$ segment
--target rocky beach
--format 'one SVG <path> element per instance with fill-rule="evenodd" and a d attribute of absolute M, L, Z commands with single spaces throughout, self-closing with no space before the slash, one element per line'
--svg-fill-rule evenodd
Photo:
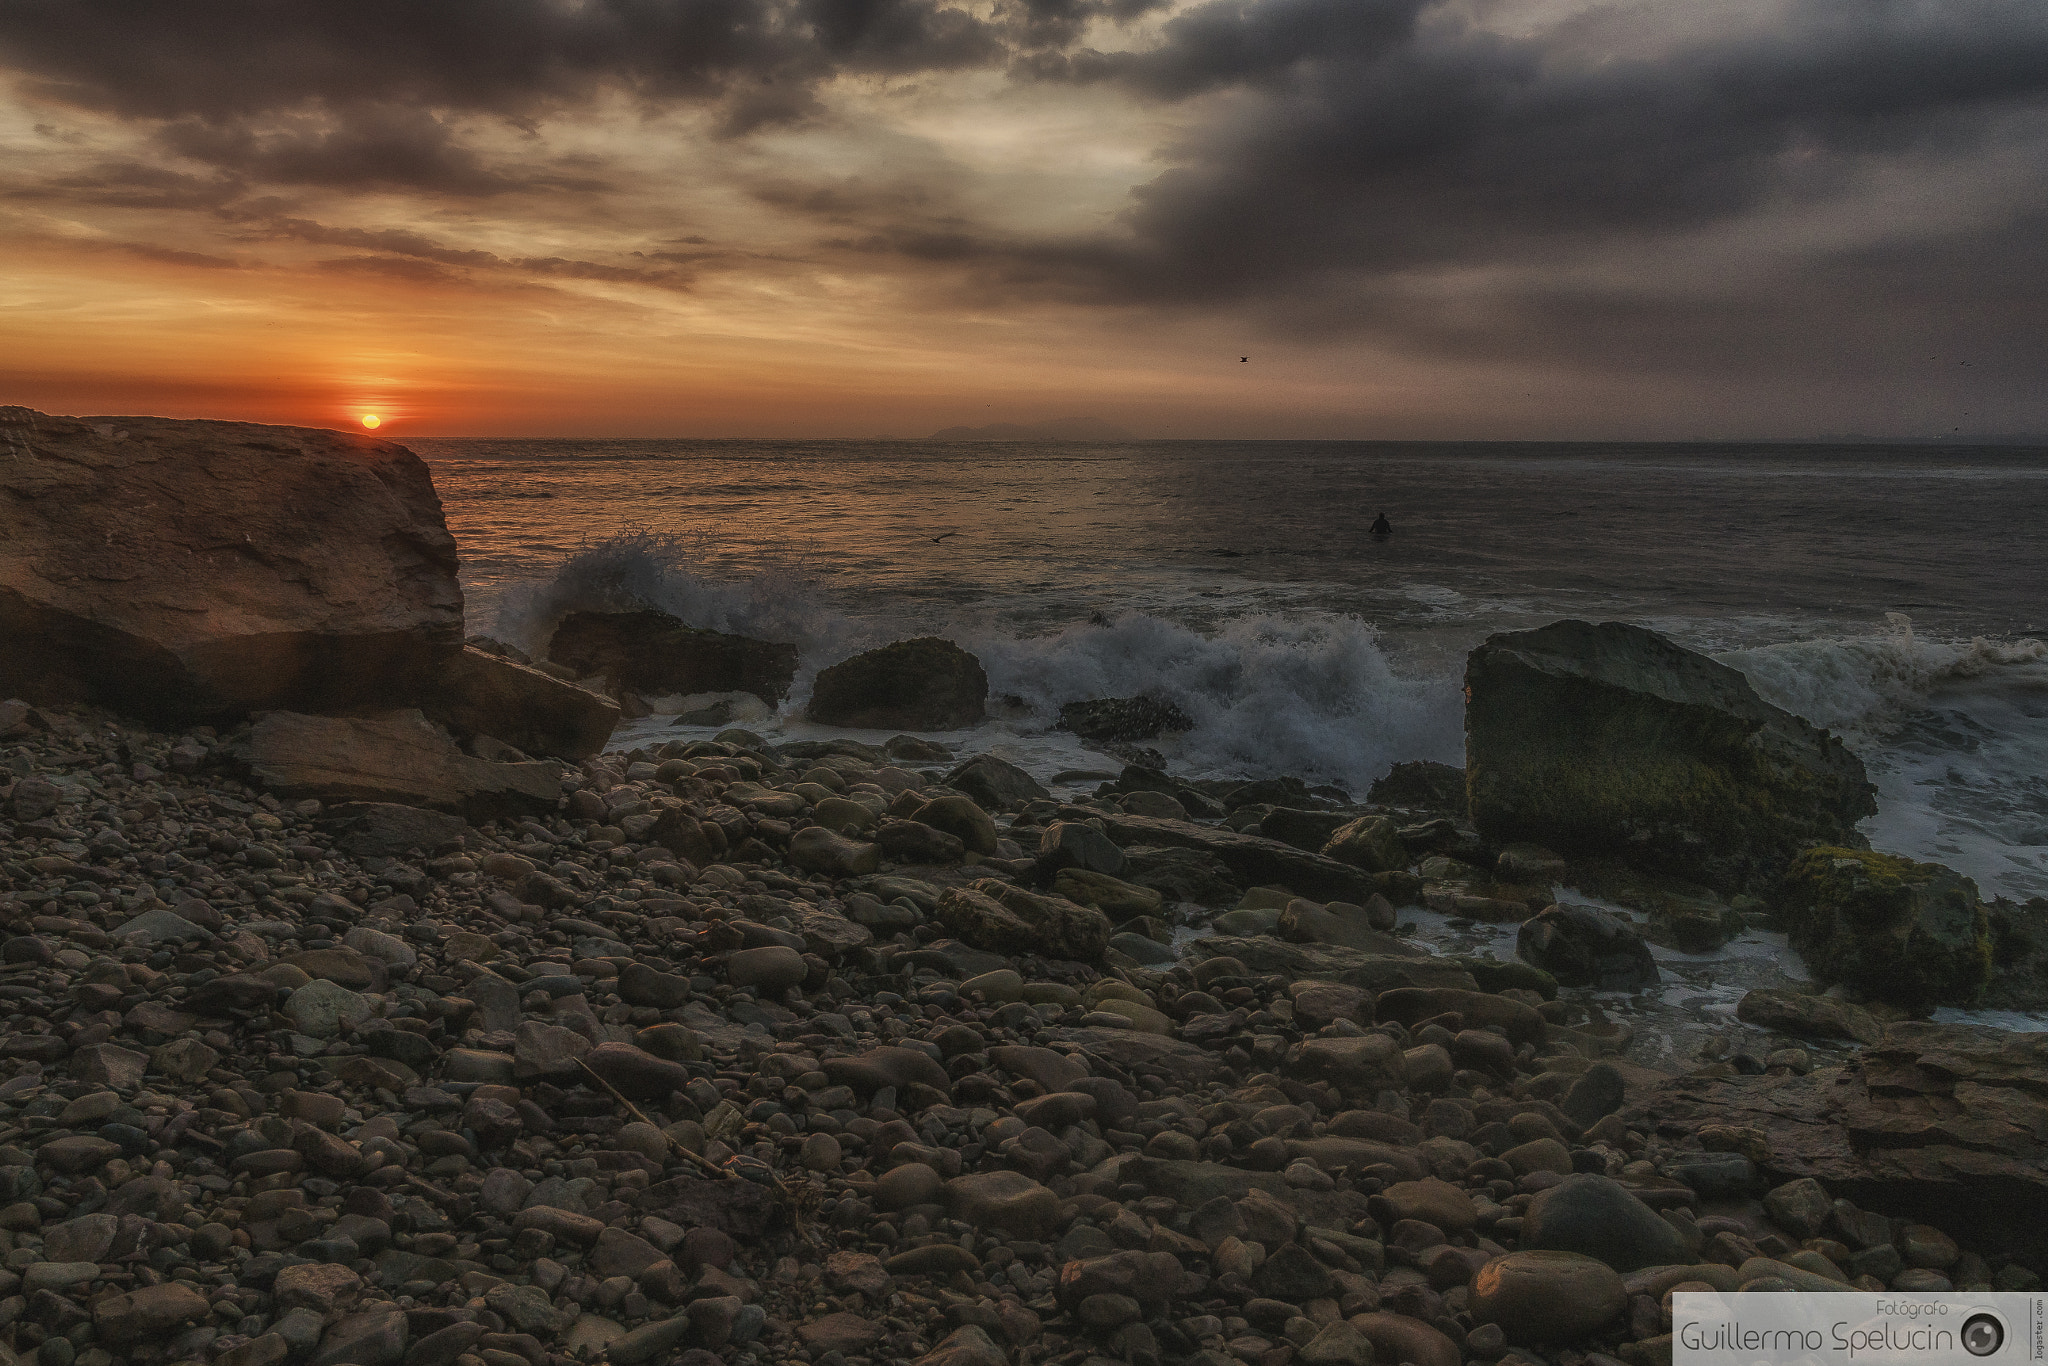
<path fill-rule="evenodd" d="M 0 545 L 0 1350 L 39 1366 L 552 1366 L 556 1363 L 1329 1366 L 1669 1366 L 1675 1290 L 2032 1289 L 2048 1266 L 2048 1036 L 1932 1020 L 1944 1008 L 2048 1006 L 2048 904 L 1996 899 L 1950 868 L 1868 847 L 1871 783 L 1840 739 L 1762 699 L 1739 672 L 1640 627 L 1567 621 L 1492 637 L 1466 661 L 1466 766 L 1403 762 L 1362 794 L 1295 778 L 1181 777 L 1153 746 L 1191 723 L 1157 696 L 1091 697 L 1059 717 L 1107 776 L 1063 797 L 1013 762 L 934 740 L 992 706 L 984 662 L 952 639 L 900 639 L 821 670 L 802 705 L 815 723 L 894 736 L 775 741 L 746 725 L 792 696 L 795 646 L 698 628 L 650 605 L 565 613 L 532 652 L 469 629 L 449 530 L 427 466 L 398 444 L 343 433 L 145 418 L 66 418 L 2 409 Z M 1725 1028 L 1672 1030 L 1614 1007 L 1668 968 L 1764 936 L 1788 970 L 1746 992 Z M 621 721 L 673 714 L 709 736 L 614 744 Z"/>

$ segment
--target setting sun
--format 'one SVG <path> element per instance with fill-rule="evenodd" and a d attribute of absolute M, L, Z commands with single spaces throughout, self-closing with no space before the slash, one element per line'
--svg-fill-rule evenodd
<path fill-rule="evenodd" d="M 381 420 L 376 414 L 366 414 L 361 419 L 362 425 L 366 428 L 374 429 L 381 425 Z"/>

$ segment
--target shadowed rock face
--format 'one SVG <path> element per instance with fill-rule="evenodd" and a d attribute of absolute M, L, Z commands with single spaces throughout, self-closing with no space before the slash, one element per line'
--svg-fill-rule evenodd
<path fill-rule="evenodd" d="M 579 611 L 568 614 L 557 627 L 548 645 L 548 658 L 583 677 L 604 676 L 613 688 L 647 696 L 728 692 L 749 692 L 772 706 L 787 695 L 797 667 L 797 647 L 687 626 L 671 614 L 653 610 L 622 612 Z"/>
<path fill-rule="evenodd" d="M 817 723 L 857 728 L 921 730 L 949 730 L 977 724 L 983 719 L 988 687 L 985 671 L 973 655 L 949 641 L 930 636 L 891 643 L 819 671 L 808 708 L 809 718 Z"/>
<path fill-rule="evenodd" d="M 1738 672 L 1643 628 L 1564 620 L 1536 630 L 1495 635 L 1473 652 L 1467 664 L 1467 776 L 1471 816 L 1482 835 L 1495 842 L 1533 841 L 1569 857 L 1610 856 L 1726 891 L 1768 892 L 1794 854 L 1811 843 L 1866 846 L 1854 823 L 1875 811 L 1873 792 L 1860 761 L 1828 733 L 1764 701 Z"/>
<path fill-rule="evenodd" d="M 401 445 L 335 431 L 149 417 L 69 418 L 0 408 L 0 655 L 0 694 L 56 703 L 91 701 L 163 721 L 219 718 L 274 707 L 314 710 L 401 704 L 462 644 L 462 612 L 456 552 L 426 465 Z"/>

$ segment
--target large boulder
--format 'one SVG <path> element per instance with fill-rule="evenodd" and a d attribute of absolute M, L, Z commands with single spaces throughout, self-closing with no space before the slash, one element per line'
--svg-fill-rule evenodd
<path fill-rule="evenodd" d="M 0 429 L 11 457 L 0 463 L 0 696 L 50 703 L 95 702 L 164 721 L 227 718 L 266 708 L 328 709 L 409 705 L 425 682 L 462 646 L 462 605 L 456 551 L 425 463 L 402 446 L 368 437 L 311 429 L 148 417 L 70 418 L 0 407 Z"/>
<path fill-rule="evenodd" d="M 1773 1185 L 1809 1177 L 1866 1210 L 1947 1227 L 1972 1229 L 1986 1247 L 1997 1247 L 2036 1267 L 2048 1267 L 2048 1225 L 2038 1215 L 2048 1204 L 2048 1033 L 2012 1032 L 1984 1026 L 1902 1022 L 1885 1026 L 1883 1040 L 1846 1064 L 1815 1069 L 1806 1075 L 1671 1078 L 1633 1093 L 1621 1120 L 1633 1128 L 1657 1131 L 1677 1144 L 1703 1128 L 1753 1128 L 1763 1138 L 1756 1164 Z"/>
<path fill-rule="evenodd" d="M 511 659 L 467 645 L 440 669 L 423 706 L 428 715 L 461 734 L 490 737 L 528 753 L 576 761 L 601 752 L 621 716 L 616 701 Z"/>
<path fill-rule="evenodd" d="M 1472 653 L 1467 664 L 1467 779 L 1471 816 L 1482 835 L 1496 844 L 1531 840 L 1568 857 L 1612 856 L 1726 890 L 1768 892 L 1796 853 L 1814 843 L 1863 846 L 1856 822 L 1877 809 L 1862 764 L 1835 737 L 1762 700 L 1739 672 L 1640 627 L 1566 620 L 1534 630 L 1493 636 Z"/>
<path fill-rule="evenodd" d="M 1788 869 L 1777 910 L 1792 943 L 1822 985 L 1840 984 L 1862 995 L 1923 1013 L 1936 1005 L 1972 1005 L 1991 976 L 1992 944 L 1988 916 L 1972 881 L 1941 865 L 1843 847 L 1816 847 L 1799 856 Z"/>
<path fill-rule="evenodd" d="M 948 929 L 971 946 L 1006 954 L 1032 953 L 1086 962 L 1099 961 L 1108 943 L 1112 925 L 1100 911 L 1078 905 L 1061 896 L 1039 894 L 991 879 L 980 879 L 966 887 L 949 888 L 938 900 L 936 917 Z"/>
<path fill-rule="evenodd" d="M 794 645 L 761 641 L 742 636 L 690 627 L 668 613 L 650 609 L 618 612 L 576 611 L 565 615 L 547 644 L 547 658 L 585 678 L 604 677 L 613 689 L 647 697 L 735 692 L 749 693 L 772 705 L 786 697 L 796 672 L 798 653 Z"/>
<path fill-rule="evenodd" d="M 807 715 L 815 723 L 852 728 L 929 731 L 955 730 L 975 725 L 984 719 L 988 687 L 986 675 L 978 659 L 952 642 L 936 637 L 919 637 L 870 650 L 820 671 L 815 681 Z"/>
<path fill-rule="evenodd" d="M 282 797 L 313 797 L 326 802 L 390 803 L 453 812 L 472 820 L 553 813 L 561 796 L 563 767 L 551 762 L 498 763 L 462 754 L 447 734 L 415 710 L 356 717 L 313 716 L 281 711 L 264 714 L 230 749 L 255 784 Z"/>

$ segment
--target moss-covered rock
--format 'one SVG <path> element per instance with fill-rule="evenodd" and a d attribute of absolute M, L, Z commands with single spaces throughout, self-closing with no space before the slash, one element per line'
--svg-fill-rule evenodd
<path fill-rule="evenodd" d="M 1718 891 L 1768 891 L 1797 851 L 1812 844 L 1862 845 L 1854 823 L 1875 811 L 1872 787 L 1859 760 L 1828 733 L 1762 700 L 1741 673 L 1649 631 L 1625 625 L 1564 621 L 1535 630 L 1493 636 L 1472 653 L 1467 663 L 1467 785 L 1472 819 L 1482 835 L 1492 842 L 1536 841 L 1571 859 L 1605 856 L 1703 883 Z"/>
<path fill-rule="evenodd" d="M 1800 854 L 1786 874 L 1778 911 L 1793 945 L 1822 984 L 1841 984 L 1866 996 L 1921 1013 L 1940 1005 L 1975 1004 L 1992 971 L 1993 945 L 1989 921 L 1974 882 L 1943 866 L 1865 850 L 1822 846 Z"/>

